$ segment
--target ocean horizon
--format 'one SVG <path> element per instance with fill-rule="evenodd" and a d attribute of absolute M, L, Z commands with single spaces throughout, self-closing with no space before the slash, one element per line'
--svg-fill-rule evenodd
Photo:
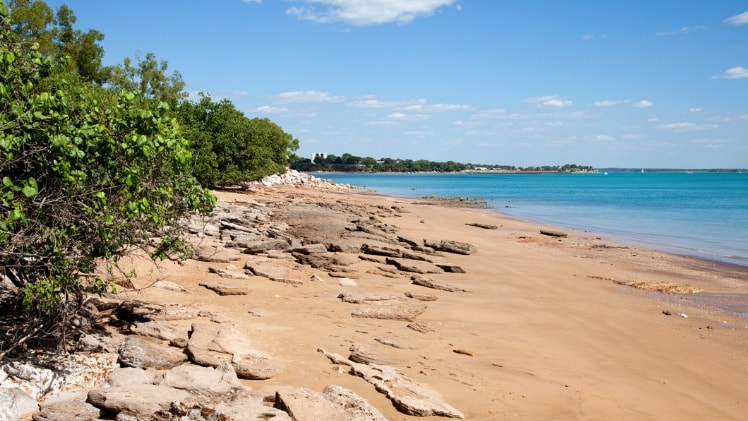
<path fill-rule="evenodd" d="M 381 194 L 403 197 L 462 197 L 485 200 L 492 211 L 511 217 L 556 227 L 595 233 L 624 245 L 646 247 L 672 253 L 744 266 L 748 266 L 748 173 L 740 170 L 690 170 L 614 169 L 600 169 L 598 173 L 556 173 L 534 174 L 500 173 L 413 173 L 409 174 L 389 173 L 314 173 L 317 177 L 373 190 Z"/>

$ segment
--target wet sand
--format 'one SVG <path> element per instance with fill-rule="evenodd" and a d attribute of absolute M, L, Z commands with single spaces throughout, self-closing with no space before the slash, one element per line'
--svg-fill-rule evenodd
<path fill-rule="evenodd" d="M 192 293 L 188 295 L 149 288 L 136 293 L 149 300 L 195 306 L 220 314 L 283 364 L 282 375 L 269 381 L 243 381 L 249 387 L 268 391 L 281 384 L 320 390 L 330 383 L 345 386 L 367 399 L 390 420 L 418 420 L 400 413 L 367 382 L 338 368 L 316 350 L 321 348 L 347 356 L 351 344 L 363 345 L 387 359 L 409 378 L 439 392 L 446 402 L 463 412 L 467 419 L 574 420 L 748 420 L 748 322 L 747 318 L 748 268 L 688 258 L 636 247 L 624 247 L 590 233 L 567 232 L 567 238 L 540 235 L 540 229 L 555 229 L 512 219 L 487 210 L 425 204 L 423 200 L 382 196 L 365 192 L 336 192 L 283 186 L 256 190 L 246 193 L 217 193 L 220 200 L 232 202 L 249 198 L 347 202 L 399 208 L 404 212 L 383 221 L 401 228 L 399 233 L 413 239 L 452 240 L 473 244 L 478 251 L 471 255 L 450 254 L 446 259 L 467 271 L 430 276 L 467 291 L 449 292 L 414 286 L 405 274 L 389 278 L 376 270 L 377 263 L 363 260 L 351 266 L 358 274 L 356 291 L 401 294 L 409 292 L 436 296 L 416 320 L 434 329 L 426 334 L 409 329 L 405 321 L 353 318 L 353 306 L 338 299 L 338 293 L 352 291 L 324 272 L 279 261 L 307 280 L 316 274 L 323 280 L 292 286 L 257 277 L 234 283 L 251 289 L 247 296 L 219 296 L 198 285 L 207 280 L 222 280 L 207 270 L 212 264 L 191 260 L 182 265 L 164 264 L 157 270 L 142 266 L 136 283 L 142 287 L 160 278 L 178 283 Z M 666 284 L 703 291 L 693 294 L 665 294 L 627 286 L 634 283 L 653 290 Z M 474 223 L 496 225 L 495 231 L 468 225 Z M 375 339 L 385 339 L 403 347 L 386 346 Z M 250 256 L 233 264 L 240 268 Z"/>

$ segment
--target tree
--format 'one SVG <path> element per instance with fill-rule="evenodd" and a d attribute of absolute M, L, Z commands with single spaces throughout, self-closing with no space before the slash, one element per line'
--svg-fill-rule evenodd
<path fill-rule="evenodd" d="M 40 0 L 10 0 L 10 8 L 12 21 L 11 28 L 24 41 L 30 43 L 37 43 L 42 54 L 49 55 L 85 80 L 102 84 L 106 78 L 106 71 L 102 66 L 104 51 L 99 43 L 104 40 L 104 35 L 96 30 L 81 31 L 72 28 L 77 20 L 72 10 L 66 5 L 60 6 L 55 13 L 47 4 Z"/>
<path fill-rule="evenodd" d="M 260 179 L 264 176 L 283 171 L 293 151 L 298 149 L 298 141 L 268 119 L 249 119 L 229 101 L 224 99 L 216 103 L 207 95 L 202 94 L 200 100 L 196 102 L 183 101 L 177 109 L 177 115 L 182 126 L 185 137 L 190 140 L 194 153 L 193 167 L 197 178 L 204 186 L 225 186 Z"/>
<path fill-rule="evenodd" d="M 115 92 L 81 80 L 49 76 L 61 71 L 61 64 L 40 52 L 38 44 L 31 45 L 18 37 L 11 27 L 4 4 L 0 1 L 0 180 L 0 276 L 12 282 L 19 292 L 8 305 L 22 307 L 25 315 L 22 324 L 6 326 L 0 340 L 0 349 L 9 349 L 27 336 L 48 336 L 64 346 L 70 319 L 81 306 L 86 293 L 107 291 L 119 257 L 136 247 L 145 250 L 154 258 L 184 258 L 190 250 L 183 242 L 179 219 L 190 213 L 211 211 L 216 197 L 200 186 L 190 172 L 192 160 L 190 150 L 166 104 L 139 100 L 139 95 L 131 91 Z M 0 306 L 0 314 L 13 315 L 6 306 Z M 109 271 L 97 272 L 103 262 Z"/>
<path fill-rule="evenodd" d="M 185 84 L 180 73 L 176 71 L 170 75 L 167 74 L 169 64 L 165 61 L 158 61 L 154 53 L 148 52 L 144 58 L 136 57 L 135 64 L 130 58 L 126 57 L 121 65 L 114 66 L 107 69 L 108 77 L 108 83 L 115 89 L 123 89 L 136 90 L 142 93 L 144 97 L 157 102 L 164 101 L 173 109 L 177 107 L 180 102 L 186 98 L 187 94 L 184 90 Z"/>

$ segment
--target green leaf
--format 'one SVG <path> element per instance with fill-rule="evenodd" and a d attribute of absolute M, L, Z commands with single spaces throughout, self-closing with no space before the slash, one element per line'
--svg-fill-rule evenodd
<path fill-rule="evenodd" d="M 38 187 L 35 179 L 32 176 L 27 182 L 25 186 L 23 187 L 22 192 L 26 198 L 31 198 L 37 195 L 38 193 Z"/>

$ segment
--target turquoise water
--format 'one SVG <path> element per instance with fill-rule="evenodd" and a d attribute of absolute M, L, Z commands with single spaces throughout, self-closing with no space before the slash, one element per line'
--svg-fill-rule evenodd
<path fill-rule="evenodd" d="M 602 172 L 597 174 L 322 174 L 317 176 L 335 181 L 369 188 L 384 194 L 406 197 L 428 196 L 485 198 L 497 212 L 518 218 L 554 226 L 593 232 L 624 244 L 650 247 L 670 252 L 748 266 L 748 173 L 672 172 Z"/>

